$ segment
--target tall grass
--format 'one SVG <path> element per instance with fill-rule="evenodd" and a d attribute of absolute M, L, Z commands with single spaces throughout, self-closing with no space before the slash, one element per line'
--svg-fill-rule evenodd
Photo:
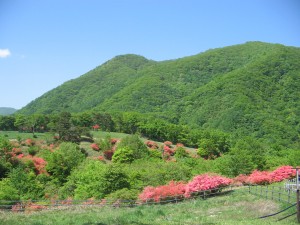
<path fill-rule="evenodd" d="M 64 210 L 47 210 L 39 212 L 27 213 L 22 213 L 0 212 L 0 224 L 5 224 L 10 225 L 21 224 L 28 225 L 32 224 L 37 225 L 39 224 L 60 225 L 72 224 L 77 225 L 91 225 L 118 224 L 122 225 L 137 224 L 151 225 L 162 224 L 185 224 L 190 225 L 203 224 L 220 224 L 228 225 L 251 224 L 255 225 L 276 224 L 296 224 L 296 216 L 291 217 L 278 223 L 277 219 L 285 216 L 294 211 L 294 209 L 277 216 L 274 218 L 258 219 L 258 217 L 276 212 L 286 206 L 270 200 L 261 199 L 255 196 L 239 190 L 225 195 L 203 199 L 190 200 L 175 204 L 145 206 L 141 206 L 133 208 L 125 208 L 99 207 L 83 208 L 75 207 Z"/>

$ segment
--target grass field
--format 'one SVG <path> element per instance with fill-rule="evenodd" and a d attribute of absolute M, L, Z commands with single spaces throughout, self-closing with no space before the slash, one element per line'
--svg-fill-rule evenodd
<path fill-rule="evenodd" d="M 47 210 L 38 212 L 24 213 L 0 212 L 0 224 L 13 225 L 17 224 L 30 225 L 64 225 L 68 224 L 81 225 L 127 225 L 131 224 L 148 225 L 168 224 L 207 225 L 221 224 L 224 225 L 253 224 L 257 225 L 274 224 L 296 224 L 296 216 L 292 216 L 279 222 L 277 220 L 295 211 L 294 208 L 272 218 L 258 219 L 258 217 L 276 212 L 286 206 L 280 203 L 269 200 L 261 199 L 253 195 L 248 194 L 240 190 L 236 190 L 228 194 L 206 199 L 189 200 L 176 204 L 157 205 L 147 206 L 141 206 L 133 208 L 122 208 L 100 207 L 83 208 L 77 207 L 61 210 Z"/>

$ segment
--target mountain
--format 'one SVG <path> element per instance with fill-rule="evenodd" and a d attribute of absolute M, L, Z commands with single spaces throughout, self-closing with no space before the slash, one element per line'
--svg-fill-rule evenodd
<path fill-rule="evenodd" d="M 46 93 L 30 103 L 18 112 L 26 114 L 39 113 L 46 113 L 46 114 L 64 111 L 78 112 L 90 109 L 103 103 L 107 99 L 114 95 L 130 84 L 135 82 L 139 75 L 137 72 L 146 66 L 155 63 L 141 56 L 131 55 L 123 55 L 116 57 L 100 66 L 99 66 L 78 78 L 66 82 L 60 86 Z"/>
<path fill-rule="evenodd" d="M 12 114 L 18 110 L 13 108 L 7 107 L 0 107 L 0 115 L 8 115 Z"/>
<path fill-rule="evenodd" d="M 236 132 L 240 134 L 252 134 L 256 137 L 267 137 L 270 142 L 278 137 L 299 140 L 300 127 L 300 48 L 260 42 L 248 42 L 244 44 L 209 50 L 196 55 L 173 60 L 157 62 L 135 55 L 126 55 L 118 56 L 78 78 L 67 82 L 36 99 L 18 112 L 27 114 L 36 113 L 50 113 L 63 111 L 80 112 L 87 110 L 96 110 L 110 112 L 123 111 L 133 111 L 143 113 L 150 113 L 164 117 L 175 123 L 184 124 L 194 127 L 209 129 L 218 129 L 229 132 Z"/>

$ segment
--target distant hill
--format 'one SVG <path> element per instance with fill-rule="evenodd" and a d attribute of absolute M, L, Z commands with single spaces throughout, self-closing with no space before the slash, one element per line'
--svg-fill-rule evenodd
<path fill-rule="evenodd" d="M 7 107 L 0 107 L 0 115 L 8 115 L 12 114 L 18 110 L 13 108 Z"/>
<path fill-rule="evenodd" d="M 71 80 L 48 92 L 21 109 L 19 113 L 29 114 L 34 113 L 50 113 L 63 111 L 78 112 L 95 109 L 101 111 L 111 112 L 120 111 L 132 111 L 156 114 L 176 123 L 185 124 L 194 127 L 209 129 L 218 129 L 229 132 L 267 138 L 271 142 L 277 138 L 287 138 L 287 141 L 300 139 L 300 48 L 259 42 L 249 42 L 244 44 L 209 50 L 203 53 L 178 59 L 159 62 L 152 61 L 138 55 L 126 55 L 118 56 L 76 79 Z"/>

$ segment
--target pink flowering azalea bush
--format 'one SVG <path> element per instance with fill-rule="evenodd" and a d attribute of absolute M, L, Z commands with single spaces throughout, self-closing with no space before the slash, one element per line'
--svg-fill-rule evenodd
<path fill-rule="evenodd" d="M 93 130 L 98 131 L 100 129 L 100 125 L 96 124 L 92 126 Z"/>
<path fill-rule="evenodd" d="M 204 175 L 199 175 L 193 178 L 193 180 L 186 184 L 182 182 L 176 182 L 172 181 L 166 185 L 155 187 L 149 186 L 144 188 L 143 192 L 139 195 L 139 199 L 143 202 L 151 201 L 158 202 L 170 199 L 174 199 L 176 197 L 177 199 L 188 198 L 194 195 L 196 195 L 201 191 L 216 189 L 220 188 L 225 187 L 231 184 L 232 180 L 228 178 L 217 175 L 213 175 L 203 174 Z"/>
<path fill-rule="evenodd" d="M 155 187 L 149 186 L 144 188 L 143 192 L 139 195 L 139 199 L 143 202 L 151 201 L 158 202 L 170 199 L 171 198 L 172 199 L 176 196 L 179 198 L 183 198 L 185 191 L 185 185 L 183 182 L 179 182 L 171 181 L 169 184 L 161 186 Z"/>
<path fill-rule="evenodd" d="M 93 150 L 98 151 L 100 150 L 99 146 L 95 143 L 92 143 L 90 146 Z"/>
<path fill-rule="evenodd" d="M 296 170 L 291 166 L 282 166 L 271 172 L 271 174 L 270 175 L 273 182 L 280 182 L 286 179 L 289 179 L 296 176 Z"/>
<path fill-rule="evenodd" d="M 263 185 L 269 184 L 272 183 L 272 179 L 270 175 L 270 172 L 266 171 L 261 171 L 255 170 L 249 175 L 247 180 L 246 182 L 250 184 Z"/>
<path fill-rule="evenodd" d="M 189 182 L 186 186 L 185 195 L 187 198 L 192 196 L 193 195 L 197 195 L 197 192 L 208 190 L 216 189 L 228 186 L 232 183 L 232 179 L 224 177 L 217 175 L 201 174 L 203 175 L 199 175 L 193 178 L 193 180 Z"/>
<path fill-rule="evenodd" d="M 234 179 L 234 183 L 238 184 L 239 182 L 243 184 L 262 185 L 270 184 L 276 182 L 280 182 L 284 180 L 289 179 L 296 176 L 296 173 L 295 168 L 294 170 L 292 166 L 282 166 L 272 171 L 261 171 L 255 170 L 249 175 L 240 175 L 235 178 Z"/>
<path fill-rule="evenodd" d="M 148 140 L 148 141 L 145 142 L 145 144 L 146 144 L 148 148 L 153 149 L 158 149 L 159 147 L 157 143 L 153 141 Z"/>

